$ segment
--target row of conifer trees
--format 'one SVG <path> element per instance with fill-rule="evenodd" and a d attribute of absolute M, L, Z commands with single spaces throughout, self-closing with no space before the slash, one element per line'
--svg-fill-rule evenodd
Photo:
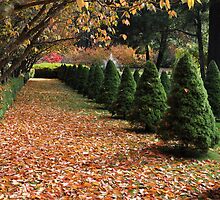
<path fill-rule="evenodd" d="M 184 147 L 196 149 L 205 152 L 218 143 L 220 137 L 215 125 L 215 118 L 213 114 L 218 118 L 220 114 L 220 75 L 218 68 L 213 61 L 207 69 L 207 74 L 205 84 L 209 94 L 209 102 L 207 93 L 197 68 L 189 54 L 184 54 L 177 64 L 173 72 L 171 84 L 168 76 L 164 71 L 159 79 L 159 73 L 156 67 L 152 62 L 148 61 L 144 67 L 141 77 L 136 69 L 133 75 L 129 68 L 125 67 L 121 76 L 113 62 L 110 59 L 105 69 L 97 65 L 89 68 L 81 66 L 68 66 L 62 65 L 59 70 L 59 78 L 83 95 L 100 103 L 114 115 L 128 120 L 138 127 L 142 127 L 149 132 L 157 132 L 160 137 L 166 141 L 172 141 Z M 210 103 L 214 111 L 211 110 Z"/>

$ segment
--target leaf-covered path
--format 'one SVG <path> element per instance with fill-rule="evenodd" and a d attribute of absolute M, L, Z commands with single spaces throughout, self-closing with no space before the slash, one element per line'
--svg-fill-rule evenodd
<path fill-rule="evenodd" d="M 160 144 L 154 135 L 146 135 L 133 133 L 128 130 L 129 126 L 127 122 L 111 119 L 107 113 L 101 110 L 95 110 L 95 105 L 82 98 L 57 80 L 35 79 L 29 81 L 19 94 L 15 103 L 6 114 L 0 125 L 0 199 L 107 199 L 197 199 L 202 196 L 205 200 L 208 195 L 214 199 L 220 199 L 219 193 L 220 181 L 220 171 L 218 162 L 209 160 L 203 161 L 177 159 L 160 154 L 155 147 Z"/>

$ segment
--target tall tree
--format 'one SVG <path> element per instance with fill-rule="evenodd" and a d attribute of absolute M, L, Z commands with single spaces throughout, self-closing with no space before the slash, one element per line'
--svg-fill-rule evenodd
<path fill-rule="evenodd" d="M 208 63 L 209 63 L 213 60 L 215 61 L 218 66 L 219 68 L 220 66 L 220 53 L 219 55 L 220 49 L 220 28 L 219 24 L 220 18 L 220 1 L 218 0 L 210 0 L 209 7 L 209 38 L 208 57 Z"/>

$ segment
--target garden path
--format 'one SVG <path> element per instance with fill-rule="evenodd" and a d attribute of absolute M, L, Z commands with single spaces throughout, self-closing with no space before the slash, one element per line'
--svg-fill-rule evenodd
<path fill-rule="evenodd" d="M 58 80 L 40 79 L 31 79 L 24 88 L 20 91 L 14 104 L 7 112 L 0 124 L 0 199 L 107 199 L 196 199 L 200 196 L 206 197 L 211 195 L 210 191 L 217 196 L 220 186 L 220 171 L 218 162 L 209 160 L 203 161 L 177 159 L 170 156 L 166 156 L 157 151 L 156 147 L 161 144 L 155 135 L 137 134 L 129 130 L 129 124 L 125 121 L 111 119 L 108 113 L 100 109 L 96 109 L 97 105 L 77 94 Z"/>

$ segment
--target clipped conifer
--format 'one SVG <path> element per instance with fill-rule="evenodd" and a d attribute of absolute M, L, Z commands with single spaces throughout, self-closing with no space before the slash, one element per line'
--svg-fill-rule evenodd
<path fill-rule="evenodd" d="M 134 99 L 134 96 L 136 88 L 136 83 L 129 67 L 125 67 L 125 68 L 123 71 L 120 84 L 116 101 L 113 103 L 112 108 L 111 110 L 112 114 L 116 114 L 121 117 L 125 119 L 127 117 Z"/>
<path fill-rule="evenodd" d="M 117 97 L 118 89 L 120 82 L 120 80 L 118 72 L 116 67 L 113 61 L 109 60 L 106 67 L 105 71 L 105 75 L 102 87 L 101 86 L 99 97 L 97 98 L 98 102 L 99 103 L 103 103 L 107 109 L 109 109 L 114 101 L 115 101 Z"/>
<path fill-rule="evenodd" d="M 97 100 L 97 99 L 99 96 L 101 87 L 103 83 L 104 79 L 104 73 L 102 68 L 100 67 L 102 66 L 97 65 L 96 67 L 95 65 L 94 75 L 90 90 L 90 98 L 93 99 Z"/>
<path fill-rule="evenodd" d="M 89 99 L 93 99 L 92 94 L 93 93 L 92 89 L 92 85 L 94 80 L 95 66 L 96 65 L 92 65 L 89 70 L 89 72 L 87 84 L 86 89 L 84 91 L 84 95 L 86 95 Z"/>
<path fill-rule="evenodd" d="M 167 95 L 169 94 L 170 88 L 170 84 L 171 86 L 170 80 L 167 73 L 164 71 L 161 73 L 160 80 L 161 78 L 161 82 Z"/>
<path fill-rule="evenodd" d="M 131 109 L 130 119 L 133 123 L 145 128 L 145 130 L 150 132 L 155 130 L 167 107 L 166 104 L 166 94 L 165 92 L 162 84 L 159 77 L 159 73 L 155 65 L 151 61 L 147 61 L 144 71 L 138 83 L 132 108 Z"/>
<path fill-rule="evenodd" d="M 78 86 L 77 90 L 78 88 L 78 93 L 83 94 L 85 89 L 86 89 L 88 78 L 89 72 L 89 68 L 85 67 L 82 67 L 78 81 Z"/>
<path fill-rule="evenodd" d="M 166 141 L 174 141 L 184 149 L 190 148 L 203 152 L 207 152 L 208 148 L 214 146 L 218 141 L 219 137 L 216 131 L 215 123 L 215 119 L 208 101 L 208 96 L 203 84 L 202 80 L 197 67 L 193 62 L 190 54 L 186 53 L 180 59 L 175 68 L 172 78 L 173 78 L 172 83 L 170 94 L 168 100 L 169 109 L 168 110 L 160 124 L 160 127 L 158 132 L 162 139 Z"/>
<path fill-rule="evenodd" d="M 136 69 L 133 75 L 134 79 L 136 83 L 137 84 L 140 78 L 140 74 L 138 69 Z"/>
<path fill-rule="evenodd" d="M 205 87 L 207 91 L 208 95 L 208 99 L 212 109 L 214 116 L 218 119 L 220 119 L 220 73 L 217 64 L 214 62 L 216 61 L 211 61 L 207 69 L 205 81 Z"/>

